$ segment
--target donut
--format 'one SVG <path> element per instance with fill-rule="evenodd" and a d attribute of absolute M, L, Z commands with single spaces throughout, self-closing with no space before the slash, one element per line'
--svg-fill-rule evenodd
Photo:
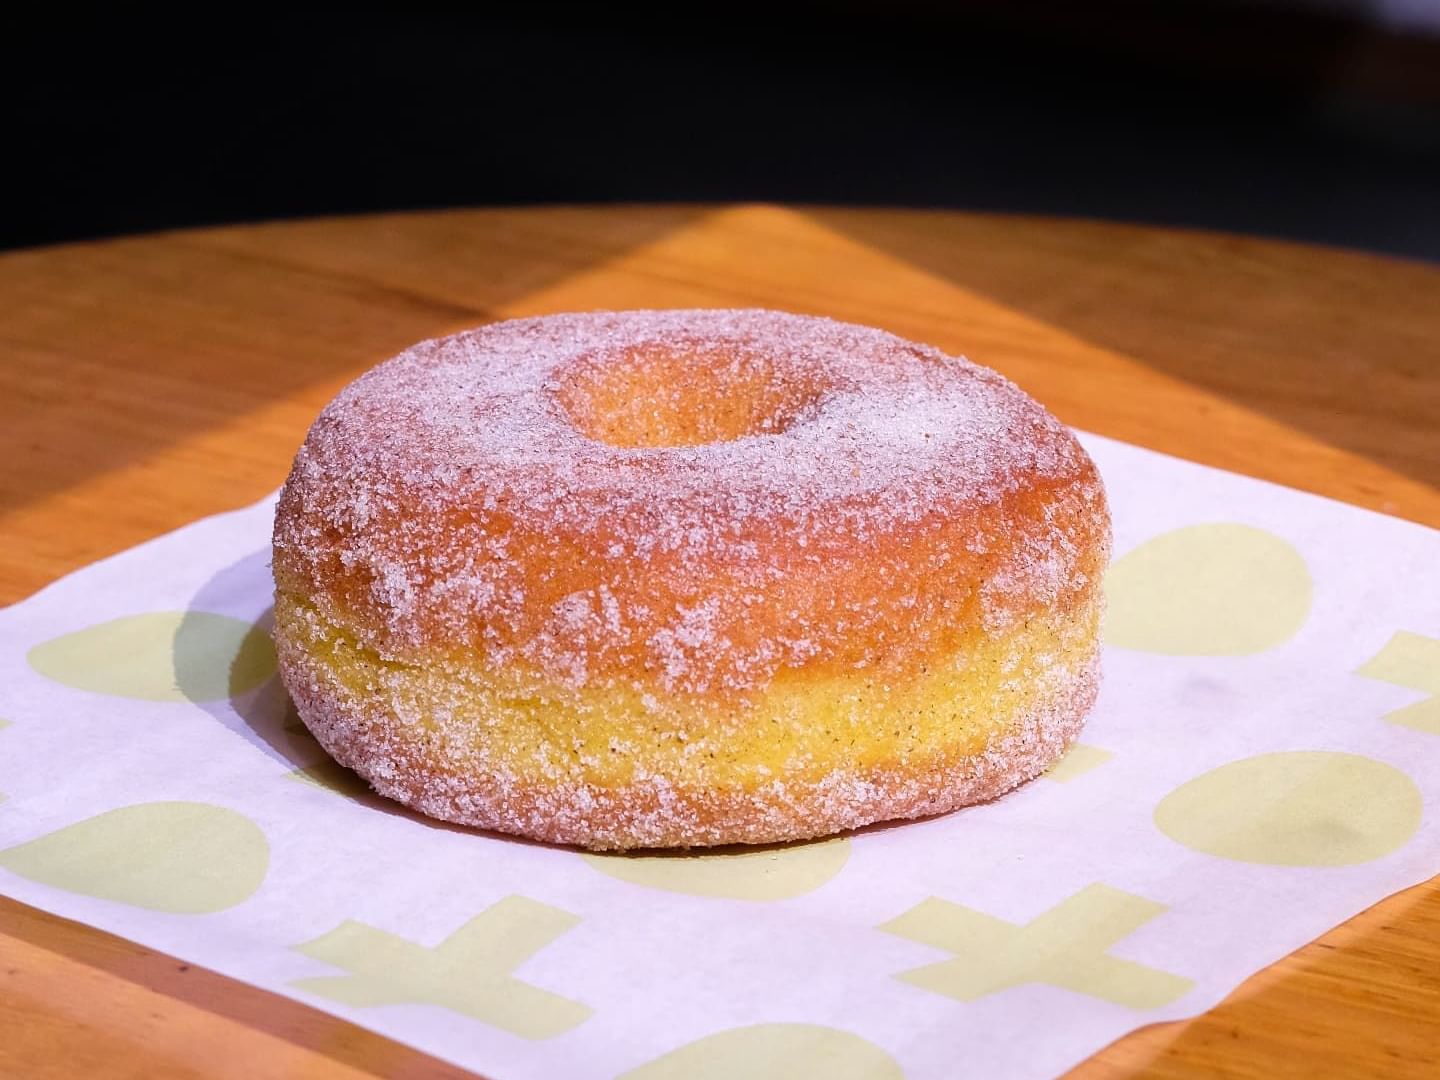
<path fill-rule="evenodd" d="M 1075 738 L 1097 694 L 1101 581 L 1112 534 L 1098 471 L 1070 432 L 1034 400 L 994 371 L 877 329 L 767 310 L 674 310 L 571 314 L 504 321 L 417 345 L 359 377 L 325 408 L 307 434 L 277 503 L 273 543 L 275 641 L 283 678 L 302 720 L 327 752 L 382 794 L 432 818 L 594 850 L 774 843 L 940 813 L 996 797 L 1045 771 Z"/>

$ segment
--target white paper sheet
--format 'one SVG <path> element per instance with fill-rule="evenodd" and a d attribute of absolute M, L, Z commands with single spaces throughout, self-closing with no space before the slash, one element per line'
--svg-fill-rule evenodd
<path fill-rule="evenodd" d="M 867 1077 L 1052 1077 L 1136 1026 L 1204 1011 L 1249 975 L 1380 899 L 1440 870 L 1440 532 L 1086 435 L 1110 491 L 1117 531 L 1103 694 L 1077 749 L 1058 772 L 988 806 L 805 847 L 740 856 L 603 859 L 431 823 L 369 794 L 340 794 L 294 775 L 311 765 L 327 781 L 323 752 L 293 723 L 261 639 L 242 633 L 268 611 L 270 501 L 196 524 L 69 576 L 0 615 L 0 892 L 332 1012 L 498 1080 L 550 1077 Z"/>

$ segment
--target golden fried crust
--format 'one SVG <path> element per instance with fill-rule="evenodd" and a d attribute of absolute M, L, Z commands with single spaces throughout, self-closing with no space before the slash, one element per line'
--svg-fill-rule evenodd
<path fill-rule="evenodd" d="M 669 701 L 646 708 L 625 697 L 445 665 L 422 669 L 391 665 L 340 640 L 303 608 L 278 610 L 286 682 L 311 731 L 338 761 L 360 773 L 381 793 L 435 818 L 597 850 L 774 842 L 820 836 L 881 821 L 942 813 L 1000 795 L 1045 770 L 1073 742 L 1097 693 L 1098 667 L 1094 633 L 1098 602 L 1061 619 L 1040 619 L 979 652 L 938 655 L 906 682 L 880 682 L 864 675 L 802 676 L 753 697 L 736 712 L 710 701 Z M 569 737 L 583 725 L 586 738 Z"/>

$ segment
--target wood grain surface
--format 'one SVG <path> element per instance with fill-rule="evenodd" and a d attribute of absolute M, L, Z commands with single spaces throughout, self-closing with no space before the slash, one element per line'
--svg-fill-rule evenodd
<path fill-rule="evenodd" d="M 875 324 L 1000 368 L 1074 426 L 1440 527 L 1440 270 L 1378 257 L 1233 237 L 1097 223 L 945 213 L 740 206 L 456 211 L 308 221 L 174 233 L 0 255 L 0 604 L 16 601 L 63 574 L 199 517 L 253 502 L 278 485 L 312 417 L 347 380 L 412 342 L 497 318 L 575 309 L 692 306 L 769 306 Z M 453 1078 L 468 1074 L 319 1012 L 125 941 L 0 898 L 0 1077 Z M 1241 985 L 1223 1004 L 1192 1021 L 1154 1025 L 1122 1039 L 1073 1071 L 1072 1078 L 1344 1076 L 1440 1076 L 1440 878 L 1391 898 Z"/>

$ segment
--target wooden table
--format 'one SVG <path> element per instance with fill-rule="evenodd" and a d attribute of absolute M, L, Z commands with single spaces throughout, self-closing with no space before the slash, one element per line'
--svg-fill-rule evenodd
<path fill-rule="evenodd" d="M 314 413 L 351 377 L 415 340 L 501 317 L 598 307 L 770 306 L 876 324 L 1004 370 L 1075 426 L 1440 527 L 1440 271 L 1389 259 L 1232 237 L 1096 223 L 947 213 L 788 209 L 759 206 L 511 210 L 388 215 L 185 232 L 0 255 L 0 604 L 16 601 L 58 576 L 201 516 L 246 504 L 277 486 Z M 7 1077 L 460 1077 L 465 1073 L 319 1012 L 15 902 L 0 900 L 0 1075 Z M 1440 878 L 1384 902 L 1248 981 L 1218 1007 L 1194 1021 L 1156 1025 L 1118 1041 L 1073 1072 L 1074 1078 L 1321 1075 L 1440 1076 Z"/>

